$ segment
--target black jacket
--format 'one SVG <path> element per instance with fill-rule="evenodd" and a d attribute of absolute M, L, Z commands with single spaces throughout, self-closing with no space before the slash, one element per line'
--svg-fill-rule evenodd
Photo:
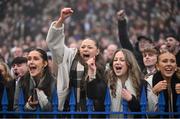
<path fill-rule="evenodd" d="M 121 44 L 122 48 L 127 49 L 133 52 L 138 63 L 142 71 L 144 68 L 143 57 L 141 52 L 140 52 L 138 48 L 138 44 L 135 45 L 135 47 L 133 47 L 129 39 L 127 27 L 127 23 L 126 20 L 119 20 L 118 23 L 118 31 L 120 46 Z"/>
<path fill-rule="evenodd" d="M 171 87 L 172 93 L 173 97 L 172 95 L 173 99 L 173 111 L 176 112 L 177 112 L 176 104 L 177 100 L 177 94 L 175 90 L 175 85 L 178 83 L 180 83 L 180 79 L 177 77 L 175 73 L 174 73 L 171 79 Z M 153 79 L 153 87 L 159 82 L 163 80 L 164 80 L 160 72 L 158 72 L 154 74 Z M 168 112 L 169 111 L 168 108 L 169 110 L 168 101 L 169 99 L 168 94 L 168 90 L 167 89 L 163 91 L 165 99 L 165 111 Z"/>
<path fill-rule="evenodd" d="M 3 96 L 4 89 L 6 88 L 8 101 L 8 109 L 6 110 L 11 111 L 13 110 L 14 94 L 15 90 L 15 80 L 11 80 L 7 82 L 4 81 L 6 80 L 2 79 L 4 78 L 0 76 L 1 80 L 0 78 L 0 93 L 1 91 L 0 96 L 0 110 L 2 110 L 2 104 L 1 104 Z"/>

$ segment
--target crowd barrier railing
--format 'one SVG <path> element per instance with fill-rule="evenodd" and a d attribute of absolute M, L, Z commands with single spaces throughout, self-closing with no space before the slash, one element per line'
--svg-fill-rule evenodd
<path fill-rule="evenodd" d="M 40 118 L 42 114 L 43 115 L 46 117 L 46 115 L 51 115 L 51 117 L 56 118 L 62 117 L 60 116 L 63 115 L 69 115 L 70 118 L 75 118 L 75 115 L 85 115 L 89 118 L 92 118 L 94 114 L 95 115 L 105 115 L 105 116 L 107 119 L 111 117 L 111 115 L 123 115 L 123 118 L 128 118 L 130 114 L 131 115 L 141 115 L 141 118 L 147 118 L 147 115 L 152 115 L 150 116 L 157 115 L 161 118 L 164 118 L 165 116 L 174 117 L 180 118 L 180 95 L 177 96 L 176 107 L 177 105 L 177 112 L 164 112 L 165 110 L 165 101 L 163 92 L 162 91 L 159 95 L 158 102 L 158 107 L 159 111 L 157 112 L 148 112 L 146 111 L 147 107 L 147 100 L 145 88 L 144 86 L 142 90 L 140 100 L 141 112 L 129 112 L 128 109 L 128 105 L 127 101 L 123 100 L 122 104 L 123 106 L 123 111 L 121 112 L 112 112 L 110 111 L 111 101 L 110 93 L 108 87 L 107 89 L 104 103 L 105 107 L 105 111 L 103 112 L 97 112 L 93 111 L 93 100 L 89 99 L 86 101 L 87 111 L 85 112 L 77 112 L 75 109 L 76 103 L 74 90 L 73 88 L 71 89 L 69 105 L 70 107 L 70 111 L 68 112 L 62 112 L 58 111 L 58 99 L 57 94 L 55 89 L 55 92 L 54 90 L 52 103 L 53 107 L 53 111 L 49 112 L 41 112 L 39 107 L 36 111 L 30 112 L 24 111 L 24 105 L 25 105 L 23 93 L 22 88 L 19 95 L 19 110 L 18 112 L 12 111 L 8 111 L 8 101 L 7 92 L 5 88 L 3 92 L 2 102 L 1 100 L 2 109 L 0 112 L 1 117 L 6 118 L 8 118 L 9 115 L 18 115 L 18 118 L 22 118 L 26 116 L 24 115 L 33 115 L 37 118 Z"/>

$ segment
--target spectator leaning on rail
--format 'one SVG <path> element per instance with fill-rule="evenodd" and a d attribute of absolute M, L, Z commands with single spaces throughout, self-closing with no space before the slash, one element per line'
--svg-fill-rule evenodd
<path fill-rule="evenodd" d="M 98 44 L 95 40 L 88 38 L 82 41 L 82 42 L 79 49 L 69 48 L 64 44 L 65 40 L 64 29 L 64 24 L 63 24 L 66 19 L 72 15 L 73 11 L 71 8 L 63 8 L 61 11 L 59 19 L 51 24 L 51 26 L 48 32 L 47 39 L 47 43 L 52 53 L 53 59 L 58 65 L 57 89 L 58 95 L 59 107 L 58 107 L 60 111 L 62 111 L 66 105 L 64 105 L 66 100 L 68 99 L 69 91 L 73 86 L 75 90 L 76 104 L 77 102 L 76 109 L 78 111 L 87 111 L 86 106 L 86 99 L 89 98 L 93 100 L 94 106 L 94 110 L 97 111 L 104 111 L 104 100 L 105 96 L 106 86 L 104 79 L 105 64 L 101 55 L 100 52 Z"/>
<path fill-rule="evenodd" d="M 11 76 L 9 67 L 8 66 L 5 62 L 0 61 L 0 110 L 2 110 L 2 104 L 1 106 L 3 95 L 4 90 L 6 87 L 8 101 L 8 105 L 6 106 L 8 106 L 7 110 L 9 111 L 13 111 L 13 107 L 14 93 L 14 89 L 15 91 L 13 84 L 14 86 L 15 80 L 13 80 L 12 76 Z M 3 116 L 1 115 L 0 115 L 1 118 Z M 10 116 L 12 119 L 11 115 L 7 115 Z"/>
<path fill-rule="evenodd" d="M 177 95 L 180 94 L 180 71 L 178 67 L 177 66 L 175 55 L 167 51 L 168 52 L 164 52 L 158 55 L 158 58 L 156 66 L 157 67 L 157 71 L 153 76 L 151 80 L 152 80 L 153 84 L 153 91 L 158 97 L 160 92 L 163 92 L 165 97 L 165 111 L 168 112 L 177 112 L 176 101 L 177 103 Z"/>
<path fill-rule="evenodd" d="M 52 98 L 55 85 L 56 82 L 51 73 L 48 66 L 48 59 L 47 55 L 45 51 L 41 49 L 35 49 L 30 51 L 27 57 L 28 62 L 27 60 L 28 68 L 29 72 L 21 79 L 22 81 L 21 86 L 22 84 L 22 88 L 25 93 L 24 94 L 25 103 L 26 103 L 24 108 L 25 108 L 26 111 L 33 111 L 37 109 L 37 106 L 39 106 L 41 111 L 52 111 Z"/>
<path fill-rule="evenodd" d="M 125 100 L 128 102 L 128 110 L 134 112 L 136 112 L 141 111 L 140 106 L 140 98 L 142 87 L 145 86 L 146 96 L 147 96 L 148 106 L 147 111 L 155 111 L 155 109 L 157 102 L 157 98 L 153 93 L 151 87 L 142 77 L 141 71 L 137 62 L 134 55 L 133 56 L 132 52 L 126 49 L 120 49 L 118 50 L 117 50 L 112 58 L 112 60 L 110 63 L 110 68 L 107 72 L 106 74 L 108 85 L 110 90 L 111 100 L 111 111 L 120 112 L 118 111 L 122 112 L 123 110 L 122 100 L 124 99 Z M 118 115 L 112 115 L 112 117 L 116 118 L 120 116 Z"/>

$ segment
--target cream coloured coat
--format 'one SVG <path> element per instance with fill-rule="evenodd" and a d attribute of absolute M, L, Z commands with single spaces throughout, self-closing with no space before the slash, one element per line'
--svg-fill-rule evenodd
<path fill-rule="evenodd" d="M 71 66 L 73 59 L 74 59 L 77 52 L 77 49 L 68 48 L 65 44 L 64 26 L 63 24 L 62 27 L 58 28 L 55 28 L 54 25 L 55 22 L 53 22 L 50 27 L 47 36 L 46 41 L 48 46 L 52 53 L 52 57 L 54 62 L 58 65 L 57 80 L 57 85 L 58 103 L 58 107 L 59 111 L 62 111 L 63 109 L 66 98 L 69 92 L 69 80 L 70 82 L 69 75 Z"/>

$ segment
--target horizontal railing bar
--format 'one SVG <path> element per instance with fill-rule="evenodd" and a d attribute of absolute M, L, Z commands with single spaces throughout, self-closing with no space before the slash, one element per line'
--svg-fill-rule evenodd
<path fill-rule="evenodd" d="M 11 112 L 13 111 L 9 112 L 11 111 L 7 112 L 7 111 L 5 112 L 1 111 L 0 114 L 24 114 L 22 115 L 27 114 L 42 115 L 47 115 L 58 114 L 56 115 L 63 114 L 121 114 L 136 115 L 142 114 L 145 115 L 143 114 L 154 115 L 180 115 L 180 113 L 178 112 Z"/>

